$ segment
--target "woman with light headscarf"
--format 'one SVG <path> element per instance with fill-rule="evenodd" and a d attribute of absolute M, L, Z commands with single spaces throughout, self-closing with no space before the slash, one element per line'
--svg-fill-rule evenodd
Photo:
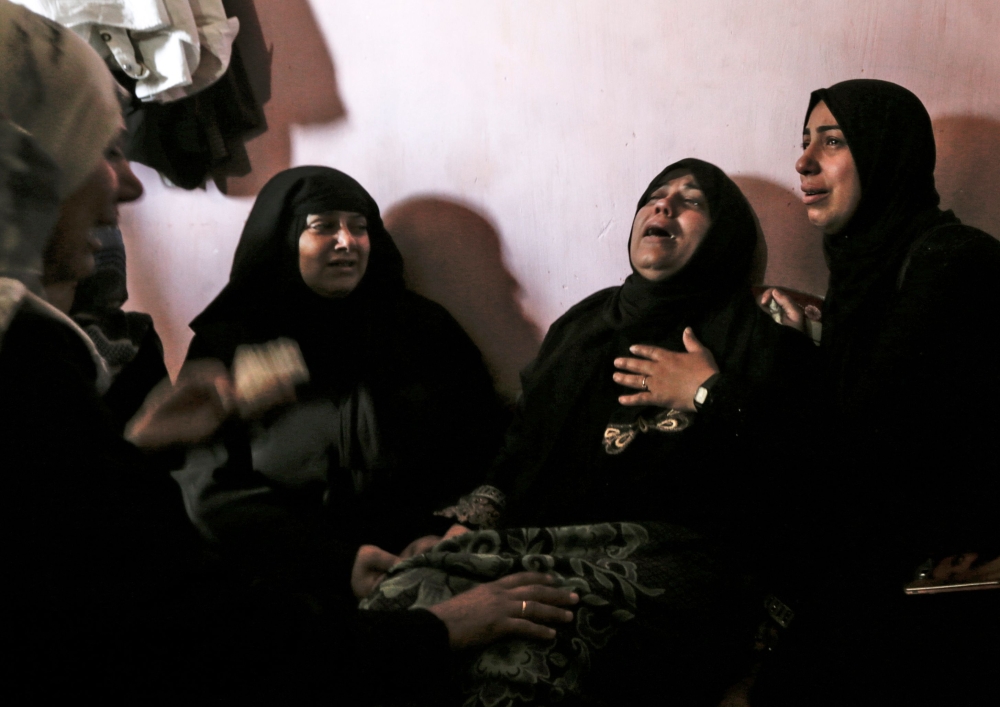
<path fill-rule="evenodd" d="M 5 0 L 0 0 L 0 263 L 0 455 L 6 488 L 4 547 L 7 597 L 2 621 L 12 650 L 5 693 L 19 702 L 47 703 L 56 697 L 97 698 L 106 703 L 131 702 L 305 700 L 342 696 L 353 704 L 374 702 L 403 689 L 434 701 L 449 685 L 425 679 L 433 666 L 450 660 L 448 650 L 504 633 L 545 636 L 554 630 L 537 622 L 565 621 L 575 597 L 536 572 L 487 585 L 475 596 L 431 611 L 359 619 L 354 609 L 281 594 L 266 586 L 247 587 L 207 562 L 196 533 L 187 521 L 179 490 L 166 472 L 172 462 L 170 452 L 149 452 L 204 438 L 230 413 L 231 382 L 221 364 L 195 368 L 176 386 L 164 383 L 129 427 L 131 444 L 118 434 L 99 396 L 108 381 L 108 369 L 89 338 L 66 316 L 76 283 L 94 267 L 89 232 L 95 225 L 115 223 L 120 179 L 107 151 L 122 127 L 114 81 L 93 50 L 72 33 Z M 534 622 L 514 618 L 524 605 L 532 606 Z M 421 644 L 419 657 L 398 647 Z"/>

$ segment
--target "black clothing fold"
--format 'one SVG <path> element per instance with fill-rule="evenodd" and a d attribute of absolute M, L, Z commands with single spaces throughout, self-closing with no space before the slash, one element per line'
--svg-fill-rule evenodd
<path fill-rule="evenodd" d="M 320 557 L 327 543 L 374 544 L 396 553 L 419 536 L 444 529 L 431 513 L 482 476 L 500 441 L 503 412 L 478 349 L 443 307 L 405 289 L 401 256 L 384 227 L 374 200 L 357 182 L 341 172 L 325 167 L 298 167 L 275 176 L 258 196 L 236 251 L 230 281 L 214 301 L 191 323 L 195 333 L 187 358 L 215 357 L 230 365 L 237 346 L 285 337 L 297 340 L 310 373 L 310 381 L 299 388 L 297 402 L 248 425 L 233 425 L 224 436 L 226 452 L 219 467 L 203 468 L 183 482 L 197 502 L 201 525 L 224 546 L 258 560 L 265 542 L 268 556 L 285 560 L 271 571 L 314 576 L 314 570 L 290 558 Z M 367 217 L 370 254 L 361 282 L 343 298 L 324 298 L 307 288 L 299 271 L 298 243 L 307 215 L 332 210 L 354 211 Z M 261 517 L 268 517 L 269 531 L 252 527 Z M 270 466 L 264 456 L 294 461 Z"/>

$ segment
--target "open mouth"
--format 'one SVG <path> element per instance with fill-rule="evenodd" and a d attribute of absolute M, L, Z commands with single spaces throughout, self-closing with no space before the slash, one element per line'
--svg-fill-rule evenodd
<path fill-rule="evenodd" d="M 657 226 L 648 226 L 642 235 L 646 237 L 650 236 L 654 237 L 674 239 L 677 237 L 667 231 L 667 230 Z"/>
<path fill-rule="evenodd" d="M 829 194 L 829 190 L 808 188 L 802 188 L 803 195 L 802 200 L 805 205 L 809 205 L 822 200 Z"/>

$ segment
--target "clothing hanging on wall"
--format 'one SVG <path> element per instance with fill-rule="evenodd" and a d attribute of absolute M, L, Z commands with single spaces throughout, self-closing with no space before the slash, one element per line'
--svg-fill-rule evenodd
<path fill-rule="evenodd" d="M 243 145 L 248 138 L 261 132 L 265 125 L 263 112 L 253 92 L 238 51 L 234 45 L 228 70 L 219 81 L 194 96 L 165 104 L 135 100 L 125 110 L 128 135 L 125 150 L 127 158 L 154 168 L 172 184 L 187 189 L 199 188 L 211 174 L 215 178 L 246 173 L 249 169 Z M 130 88 L 135 82 L 119 70 L 114 75 L 125 88 Z"/>
<path fill-rule="evenodd" d="M 134 93 L 140 100 L 164 103 L 188 97 L 215 83 L 226 71 L 230 63 L 231 47 L 239 29 L 239 19 L 227 17 L 221 0 L 14 0 L 35 12 L 72 29 L 86 40 L 105 58 L 110 58 L 127 75 L 136 81 Z"/>

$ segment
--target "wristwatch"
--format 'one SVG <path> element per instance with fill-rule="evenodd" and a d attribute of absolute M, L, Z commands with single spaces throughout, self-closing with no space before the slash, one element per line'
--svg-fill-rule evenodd
<path fill-rule="evenodd" d="M 716 383 L 720 377 L 721 373 L 715 373 L 700 385 L 694 396 L 694 403 L 696 411 L 701 411 L 703 407 L 708 401 L 712 388 Z"/>

